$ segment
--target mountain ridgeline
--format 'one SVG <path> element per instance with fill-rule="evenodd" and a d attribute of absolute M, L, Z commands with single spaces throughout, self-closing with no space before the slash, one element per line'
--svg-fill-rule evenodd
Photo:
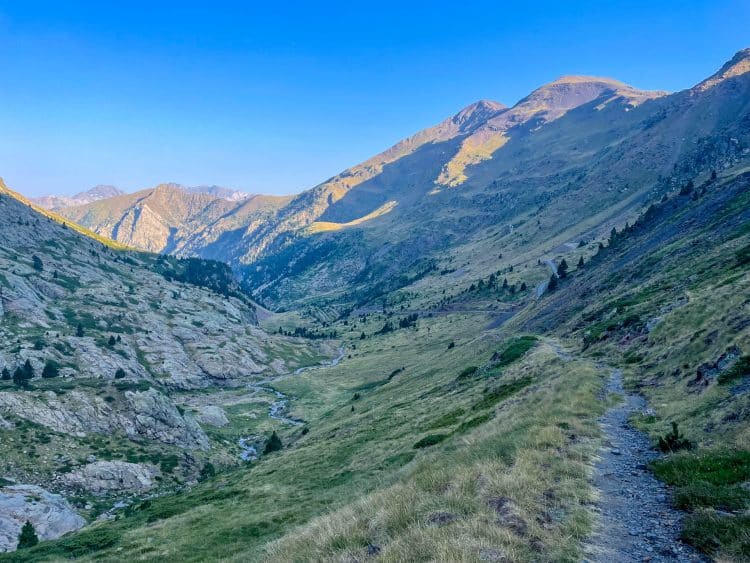
<path fill-rule="evenodd" d="M 275 198 L 258 196 L 237 203 L 165 187 L 61 210 L 64 215 L 106 237 L 147 250 L 219 259 L 230 264 L 257 299 L 271 307 L 286 307 L 300 299 L 320 306 L 357 307 L 422 275 L 443 260 L 445 249 L 478 236 L 494 225 L 513 230 L 532 220 L 552 223 L 558 233 L 602 212 L 602 224 L 636 212 L 639 206 L 696 177 L 732 166 L 747 155 L 748 92 L 750 75 L 747 71 L 748 50 L 740 52 L 717 73 L 689 90 L 672 94 L 642 91 L 613 80 L 578 76 L 563 77 L 538 89 L 510 108 L 491 101 L 479 101 L 437 125 L 404 140 L 384 152 L 294 197 Z"/>

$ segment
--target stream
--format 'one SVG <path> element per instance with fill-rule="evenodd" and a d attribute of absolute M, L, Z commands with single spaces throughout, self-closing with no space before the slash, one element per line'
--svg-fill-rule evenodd
<path fill-rule="evenodd" d="M 304 420 L 298 419 L 287 415 L 289 397 L 283 393 L 271 387 L 268 379 L 255 384 L 248 384 L 247 388 L 251 390 L 255 393 L 269 393 L 274 395 L 276 400 L 272 401 L 269 407 L 269 417 L 273 419 L 292 426 L 300 426 L 304 424 Z M 259 456 L 258 450 L 259 446 L 259 437 L 255 436 L 248 436 L 239 438 L 237 443 L 241 450 L 240 457 L 243 461 L 255 461 Z M 344 357 L 345 353 L 343 346 L 338 349 L 338 356 L 330 361 L 321 362 L 319 365 L 299 368 L 294 372 L 295 376 L 307 371 L 327 367 L 337 366 Z"/>

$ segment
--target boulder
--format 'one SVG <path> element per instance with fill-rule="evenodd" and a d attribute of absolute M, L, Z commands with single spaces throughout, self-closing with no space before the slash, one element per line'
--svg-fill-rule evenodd
<path fill-rule="evenodd" d="M 228 424 L 229 421 L 224 410 L 217 406 L 207 405 L 198 407 L 197 421 L 201 424 L 217 427 L 222 427 Z"/>
<path fill-rule="evenodd" d="M 16 550 L 19 534 L 23 525 L 28 521 L 34 526 L 37 536 L 42 540 L 48 540 L 55 539 L 67 533 L 78 529 L 85 525 L 85 521 L 80 515 L 76 513 L 64 497 L 49 492 L 38 486 L 25 484 L 8 486 L 0 488 L 0 552 L 7 552 Z"/>

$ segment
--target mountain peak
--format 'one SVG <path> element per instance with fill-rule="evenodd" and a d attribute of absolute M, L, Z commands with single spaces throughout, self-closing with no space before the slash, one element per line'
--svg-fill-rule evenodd
<path fill-rule="evenodd" d="M 628 93 L 632 95 L 644 94 L 638 90 L 622 82 L 613 79 L 579 75 L 567 75 L 559 78 L 538 88 L 515 105 L 513 110 L 520 110 L 524 113 L 538 113 L 543 112 L 552 118 L 561 115 L 569 110 L 590 102 L 602 96 L 605 92 Z"/>
<path fill-rule="evenodd" d="M 564 84 L 595 84 L 610 85 L 614 87 L 621 88 L 621 87 L 630 88 L 627 84 L 617 80 L 604 77 L 599 77 L 583 75 L 564 75 L 540 88 L 551 87 Z"/>
<path fill-rule="evenodd" d="M 739 51 L 728 61 L 713 75 L 700 83 L 695 88 L 696 90 L 703 91 L 708 89 L 728 79 L 745 74 L 750 72 L 750 48 L 746 48 Z"/>
<path fill-rule="evenodd" d="M 460 132 L 468 131 L 485 122 L 507 108 L 504 104 L 490 100 L 482 99 L 467 106 L 450 118 L 450 122 L 458 126 Z"/>
<path fill-rule="evenodd" d="M 125 192 L 114 186 L 105 184 L 99 184 L 85 191 L 78 193 L 73 196 L 73 199 L 81 200 L 85 199 L 96 200 L 109 198 L 124 194 Z"/>

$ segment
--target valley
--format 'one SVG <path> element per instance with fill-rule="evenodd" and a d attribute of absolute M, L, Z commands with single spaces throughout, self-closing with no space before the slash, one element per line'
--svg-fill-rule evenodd
<path fill-rule="evenodd" d="M 3 186 L 0 190 L 0 363 L 10 375 L 0 382 L 0 552 L 0 561 L 120 560 L 203 561 L 738 561 L 750 559 L 750 135 L 750 49 L 745 49 L 696 87 L 676 93 L 641 91 L 614 80 L 574 76 L 550 82 L 511 107 L 483 100 L 296 197 L 230 196 L 165 184 L 144 191 L 46 209 Z M 25 518 L 32 521 L 44 542 L 12 552 Z M 57 528 L 38 514 L 49 505 Z"/>

